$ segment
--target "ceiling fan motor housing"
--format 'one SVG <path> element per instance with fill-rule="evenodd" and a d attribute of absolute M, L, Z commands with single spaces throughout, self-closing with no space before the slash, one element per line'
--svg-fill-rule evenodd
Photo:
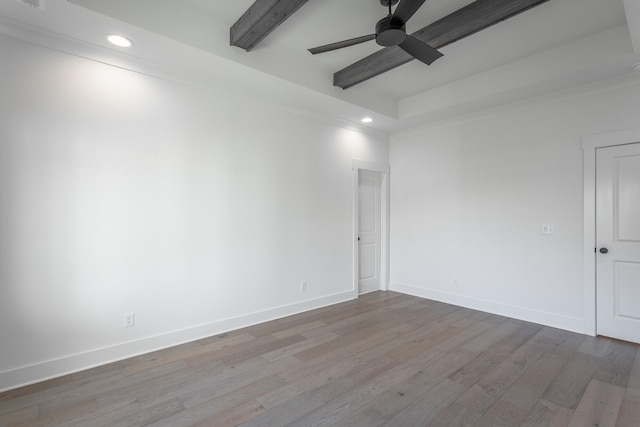
<path fill-rule="evenodd" d="M 406 37 L 406 27 L 404 23 L 397 19 L 394 19 L 392 15 L 390 15 L 377 22 L 376 26 L 376 43 L 384 47 L 398 45 L 404 41 Z"/>

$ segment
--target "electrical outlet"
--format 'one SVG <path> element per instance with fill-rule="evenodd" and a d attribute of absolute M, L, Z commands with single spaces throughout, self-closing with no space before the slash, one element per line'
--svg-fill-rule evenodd
<path fill-rule="evenodd" d="M 306 281 L 302 281 L 300 284 L 300 291 L 302 292 L 306 292 L 307 288 L 307 284 Z"/>
<path fill-rule="evenodd" d="M 545 235 L 550 235 L 554 234 L 554 228 L 553 224 L 543 224 L 542 229 L 542 234 Z"/>
<path fill-rule="evenodd" d="M 126 328 L 130 328 L 135 326 L 135 313 L 127 313 L 125 314 L 124 315 L 124 327 Z"/>

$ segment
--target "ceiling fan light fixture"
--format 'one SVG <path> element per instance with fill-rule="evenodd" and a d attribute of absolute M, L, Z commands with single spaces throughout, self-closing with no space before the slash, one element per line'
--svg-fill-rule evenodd
<path fill-rule="evenodd" d="M 114 45 L 120 47 L 127 48 L 133 46 L 133 42 L 129 39 L 121 35 L 115 34 L 108 34 L 106 37 L 109 42 Z"/>
<path fill-rule="evenodd" d="M 389 16 L 379 21 L 376 25 L 376 42 L 381 46 L 388 47 L 398 45 L 404 41 L 406 37 L 406 31 L 404 23 L 393 18 L 393 16 Z"/>

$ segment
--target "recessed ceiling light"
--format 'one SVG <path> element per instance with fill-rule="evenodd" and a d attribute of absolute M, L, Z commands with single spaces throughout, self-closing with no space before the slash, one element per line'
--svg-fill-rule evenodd
<path fill-rule="evenodd" d="M 106 37 L 109 42 L 119 47 L 131 47 L 134 43 L 129 39 L 123 36 L 115 34 L 110 34 L 106 36 Z"/>
<path fill-rule="evenodd" d="M 374 120 L 370 117 L 366 117 L 361 119 L 361 122 L 366 123 L 372 123 L 373 121 Z"/>

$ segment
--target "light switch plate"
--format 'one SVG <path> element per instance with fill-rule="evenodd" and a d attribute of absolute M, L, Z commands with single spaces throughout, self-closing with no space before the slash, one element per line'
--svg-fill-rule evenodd
<path fill-rule="evenodd" d="M 550 235 L 554 234 L 554 228 L 553 224 L 543 224 L 542 229 L 542 234 L 546 235 Z"/>

